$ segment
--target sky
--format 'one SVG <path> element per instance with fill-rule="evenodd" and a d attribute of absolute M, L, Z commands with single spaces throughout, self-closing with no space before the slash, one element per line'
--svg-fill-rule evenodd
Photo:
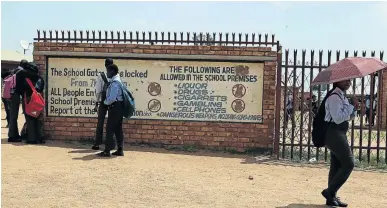
<path fill-rule="evenodd" d="M 277 38 L 285 48 L 293 49 L 354 50 L 387 50 L 387 2 L 1 2 L 1 50 L 21 50 L 19 40 L 25 40 L 32 41 L 37 35 L 36 30 L 109 30 L 146 31 L 197 32 L 223 32 L 262 33 L 275 34 Z"/>
<path fill-rule="evenodd" d="M 20 40 L 26 40 L 32 42 L 37 35 L 36 30 L 93 30 L 134 31 L 209 32 L 262 33 L 275 34 L 284 49 L 297 50 L 307 49 L 307 58 L 311 49 L 317 51 L 324 50 L 323 63 L 327 61 L 326 55 L 328 50 L 341 50 L 344 57 L 344 50 L 349 50 L 352 57 L 354 50 L 367 50 L 369 56 L 372 49 L 377 52 L 387 50 L 387 2 L 1 2 L 1 49 L 21 51 Z"/>

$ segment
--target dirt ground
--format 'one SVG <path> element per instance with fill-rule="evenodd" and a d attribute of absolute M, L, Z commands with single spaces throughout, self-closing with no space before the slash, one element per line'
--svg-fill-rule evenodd
<path fill-rule="evenodd" d="M 174 152 L 156 148 L 134 147 L 126 146 L 125 157 L 99 158 L 95 156 L 96 151 L 89 150 L 90 146 L 78 143 L 69 143 L 48 141 L 47 145 L 39 145 L 10 144 L 5 140 L 7 128 L 2 128 L 2 185 L 1 200 L 3 208 L 45 208 L 51 207 L 86 208 L 91 207 L 95 208 L 118 207 L 126 208 L 173 207 L 224 207 L 291 208 L 323 207 L 324 201 L 319 192 L 326 186 L 328 168 L 316 166 L 290 164 L 252 157 L 222 153 L 200 152 L 192 153 Z M 349 203 L 350 207 L 369 208 L 373 207 L 378 208 L 387 207 L 386 189 L 387 173 L 355 171 L 347 183 L 339 193 L 342 199 Z M 1 126 L 5 126 L 4 119 Z"/>

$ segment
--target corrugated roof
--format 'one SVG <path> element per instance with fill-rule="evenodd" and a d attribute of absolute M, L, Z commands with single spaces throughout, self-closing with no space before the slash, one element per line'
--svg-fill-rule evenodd
<path fill-rule="evenodd" d="M 2 50 L 1 51 L 1 60 L 4 61 L 12 61 L 19 62 L 23 59 L 26 59 L 28 61 L 33 61 L 33 56 L 31 55 L 25 55 L 21 53 L 16 51 Z"/>

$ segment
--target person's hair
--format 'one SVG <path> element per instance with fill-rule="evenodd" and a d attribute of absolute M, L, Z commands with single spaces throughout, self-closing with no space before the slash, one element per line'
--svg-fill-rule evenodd
<path fill-rule="evenodd" d="M 34 73 L 38 73 L 39 71 L 39 67 L 33 62 L 28 62 L 22 67 L 25 69 Z"/>
<path fill-rule="evenodd" d="M 332 89 L 327 92 L 326 96 L 329 96 L 336 88 L 337 87 L 338 87 L 337 83 L 333 83 L 333 85 Z"/>
<path fill-rule="evenodd" d="M 109 65 L 107 68 L 108 70 L 112 70 L 116 76 L 117 73 L 118 75 L 118 69 L 117 65 L 113 64 Z"/>
<path fill-rule="evenodd" d="M 25 67 L 28 63 L 28 61 L 24 59 L 22 60 L 21 61 L 19 65 L 22 67 Z"/>
<path fill-rule="evenodd" d="M 105 65 L 106 67 L 113 64 L 113 59 L 111 58 L 106 58 L 105 61 Z"/>

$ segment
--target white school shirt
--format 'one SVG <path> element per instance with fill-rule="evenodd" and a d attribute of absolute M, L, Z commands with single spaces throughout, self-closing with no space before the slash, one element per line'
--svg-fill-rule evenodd
<path fill-rule="evenodd" d="M 95 89 L 96 91 L 96 98 L 95 96 L 96 102 L 103 102 L 102 99 L 102 94 L 103 88 L 105 84 L 104 81 L 101 76 L 101 73 L 98 73 L 96 81 Z M 108 81 L 110 81 L 109 77 L 108 79 L 107 77 Z"/>
<path fill-rule="evenodd" d="M 369 110 L 370 106 L 370 99 L 367 99 L 366 102 L 366 108 L 368 108 Z M 376 109 L 376 99 L 374 99 L 373 102 L 373 109 Z"/>
<path fill-rule="evenodd" d="M 343 91 L 340 88 L 336 87 L 335 89 L 326 101 L 325 106 L 325 112 L 326 110 L 325 118 L 324 120 L 328 122 L 332 121 L 333 122 L 337 124 L 341 124 L 345 121 L 349 121 L 355 118 L 356 116 L 356 111 L 354 110 L 354 106 L 350 104 L 348 100 L 345 96 Z M 333 93 L 337 93 L 338 94 L 333 94 Z"/>

